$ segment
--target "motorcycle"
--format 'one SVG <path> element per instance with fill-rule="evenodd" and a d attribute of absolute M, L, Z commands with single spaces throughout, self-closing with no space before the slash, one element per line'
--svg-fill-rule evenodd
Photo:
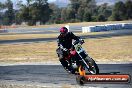
<path fill-rule="evenodd" d="M 72 74 L 78 74 L 82 76 L 83 76 L 88 73 L 89 74 L 99 74 L 99 70 L 98 66 L 92 58 L 90 57 L 89 56 L 83 48 L 82 45 L 84 42 L 85 41 L 80 40 L 78 41 L 74 41 L 72 44 L 72 48 L 69 50 L 66 49 L 64 50 L 68 52 L 68 56 L 66 57 L 65 62 L 68 63 L 69 68 L 73 69 L 72 70 Z M 69 72 L 69 70 L 65 69 L 65 70 Z"/>

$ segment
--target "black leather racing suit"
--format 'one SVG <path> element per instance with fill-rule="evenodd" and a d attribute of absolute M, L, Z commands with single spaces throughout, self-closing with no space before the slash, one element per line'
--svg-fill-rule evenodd
<path fill-rule="evenodd" d="M 62 46 L 64 47 L 62 48 L 70 49 L 72 46 L 72 41 L 73 39 L 78 41 L 79 39 L 79 37 L 74 35 L 72 32 L 67 32 L 69 33 L 64 34 L 66 35 L 60 34 L 57 39 L 58 45 L 59 48 L 56 50 L 60 61 L 64 68 L 68 69 L 69 70 L 71 69 L 69 68 L 68 67 L 68 63 L 63 59 L 68 55 L 66 51 L 65 51 L 61 48 L 59 47 Z"/>

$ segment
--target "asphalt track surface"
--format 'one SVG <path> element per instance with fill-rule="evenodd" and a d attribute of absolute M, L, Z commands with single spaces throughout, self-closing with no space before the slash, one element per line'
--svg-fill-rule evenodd
<path fill-rule="evenodd" d="M 29 85 L 29 84 L 33 85 L 37 85 L 50 87 L 55 88 L 60 87 L 64 85 L 70 85 L 74 88 L 132 88 L 132 82 L 131 82 L 128 84 L 102 84 L 104 83 L 96 84 L 97 83 L 88 84 L 88 83 L 83 86 L 79 86 L 76 82 L 76 76 L 74 75 L 69 74 L 65 71 L 61 65 L 44 65 L 40 64 L 42 65 L 20 65 L 4 66 L 0 66 L 0 84 L 13 84 L 13 82 L 16 86 L 19 83 L 25 85 Z M 100 71 L 100 73 L 104 73 L 119 72 L 118 74 L 130 74 L 132 77 L 132 64 L 98 64 Z"/>
<path fill-rule="evenodd" d="M 86 84 L 82 87 L 83 86 L 78 86 L 76 82 L 76 76 L 74 75 L 69 74 L 65 71 L 61 65 L 37 65 L 35 64 L 31 65 L 26 64 L 28 65 L 20 65 L 4 66 L 0 66 L 0 85 L 3 84 L 18 84 L 29 85 L 29 84 L 33 85 L 37 85 L 49 87 L 55 88 L 59 87 L 63 85 L 69 85 L 73 86 L 73 88 L 111 88 L 132 88 L 132 82 L 128 84 Z M 107 74 L 113 72 L 118 72 L 121 74 L 130 74 L 132 77 L 132 64 L 99 64 L 100 73 L 105 73 Z M 110 31 L 106 34 L 91 35 L 79 36 L 85 39 L 88 38 L 98 39 L 103 38 L 108 38 L 120 36 L 132 36 L 132 30 L 128 29 L 130 30 L 118 30 Z M 9 40 L 0 40 L 0 44 L 6 44 L 23 43 L 28 43 L 41 42 L 56 41 L 56 38 L 38 38 L 36 39 L 27 39 Z M 20 31 L 13 33 L 16 34 L 18 33 L 23 34 L 33 34 L 58 33 L 57 31 L 53 32 L 52 33 L 52 28 L 51 31 L 47 31 L 41 32 L 42 31 L 35 32 L 37 31 L 33 32 L 30 29 L 28 33 L 26 30 L 22 32 L 19 30 Z M 74 30 L 71 32 L 80 32 L 80 30 L 76 29 L 78 30 Z M 8 33 L 4 34 L 7 35 L 8 35 Z M 4 35 L 2 34 L 0 34 L 0 35 Z"/>
<path fill-rule="evenodd" d="M 102 34 L 90 35 L 79 36 L 84 39 L 90 38 L 94 38 L 98 39 L 103 38 L 108 38 L 120 36 L 127 36 L 125 35 L 130 36 L 132 36 L 132 30 L 131 29 L 128 29 L 124 30 L 118 30 L 108 31 L 106 35 L 106 33 Z M 57 38 L 38 38 L 34 39 L 24 39 L 10 40 L 0 40 L 0 44 L 7 44 L 22 43 L 31 43 L 35 42 L 36 43 L 41 42 L 45 42 L 56 41 Z M 8 33 L 4 34 L 0 34 L 1 36 L 4 35 L 8 35 Z M 52 33 L 51 31 L 50 34 Z M 13 34 L 14 35 L 17 33 Z M 35 33 L 37 33 L 36 31 Z M 44 33 L 46 33 L 45 31 Z M 40 34 L 39 32 L 38 34 Z"/>
<path fill-rule="evenodd" d="M 61 27 L 50 27 L 46 28 L 19 28 L 13 29 L 9 30 L 11 29 L 6 29 L 6 32 L 11 33 L 16 33 L 25 34 L 32 33 L 30 34 L 34 34 L 38 33 L 36 34 L 40 33 L 38 34 L 52 33 L 58 33 L 58 32 L 60 28 Z M 82 26 L 70 26 L 69 29 L 72 29 L 73 32 L 81 32 Z"/>

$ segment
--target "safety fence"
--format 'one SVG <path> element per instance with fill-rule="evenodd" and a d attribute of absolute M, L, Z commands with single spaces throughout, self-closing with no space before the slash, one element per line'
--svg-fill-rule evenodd
<path fill-rule="evenodd" d="M 114 30 L 127 29 L 132 29 L 132 23 L 119 23 L 117 24 L 108 24 L 102 25 L 90 26 L 82 27 L 82 33 L 92 32 L 96 32 L 107 31 Z"/>

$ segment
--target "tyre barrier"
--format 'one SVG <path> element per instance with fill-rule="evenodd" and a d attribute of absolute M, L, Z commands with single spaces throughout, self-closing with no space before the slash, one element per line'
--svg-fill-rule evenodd
<path fill-rule="evenodd" d="M 96 26 L 95 27 L 95 32 L 106 31 L 107 29 L 107 27 L 103 25 L 98 25 Z"/>
<path fill-rule="evenodd" d="M 95 27 L 94 26 L 90 26 L 88 27 L 82 27 L 82 32 L 85 33 L 90 32 L 94 32 L 95 31 Z"/>
<path fill-rule="evenodd" d="M 129 23 L 125 24 L 127 23 L 122 23 L 123 30 L 124 29 L 132 29 L 132 23 Z"/>
<path fill-rule="evenodd" d="M 132 23 L 119 23 L 117 24 L 108 24 L 102 25 L 90 26 L 82 27 L 82 33 L 93 32 L 97 32 L 106 31 L 115 30 L 128 29 L 132 29 Z"/>
<path fill-rule="evenodd" d="M 2 30 L 4 29 L 0 30 L 0 33 L 7 33 L 9 31 L 7 30 Z"/>

